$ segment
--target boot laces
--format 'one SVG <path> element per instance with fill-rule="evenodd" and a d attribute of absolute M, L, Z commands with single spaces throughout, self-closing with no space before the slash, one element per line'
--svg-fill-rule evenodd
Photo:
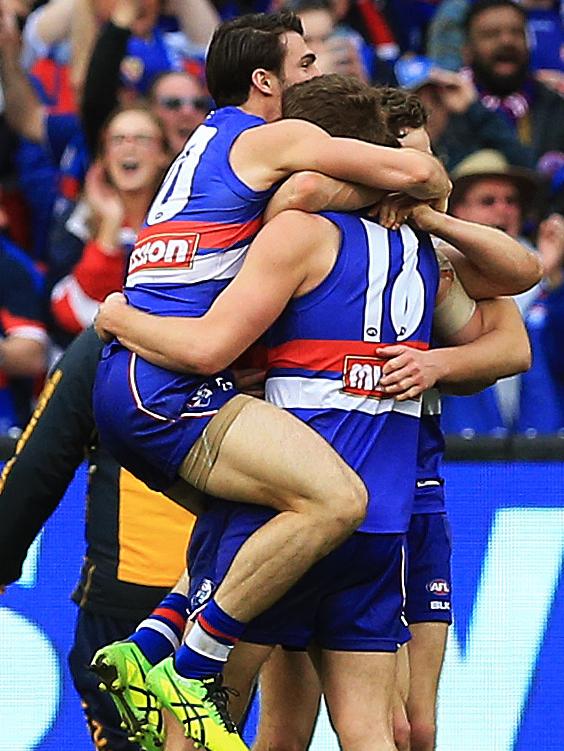
<path fill-rule="evenodd" d="M 223 686 L 223 677 L 219 674 L 210 679 L 206 679 L 205 682 L 207 692 L 206 699 L 213 703 L 220 717 L 222 723 L 229 733 L 237 733 L 237 728 L 229 713 L 228 706 L 230 696 L 239 696 L 239 692 L 229 687 Z"/>

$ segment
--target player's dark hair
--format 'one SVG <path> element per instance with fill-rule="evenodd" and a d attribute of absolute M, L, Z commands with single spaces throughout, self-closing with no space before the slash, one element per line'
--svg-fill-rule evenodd
<path fill-rule="evenodd" d="M 208 51 L 206 63 L 206 75 L 208 89 L 218 107 L 243 104 L 249 96 L 253 71 L 262 68 L 279 76 L 282 71 L 286 50 L 280 38 L 284 33 L 292 31 L 303 36 L 303 28 L 300 20 L 293 12 L 283 11 L 279 13 L 263 14 L 249 14 L 220 24 L 214 32 Z"/>
<path fill-rule="evenodd" d="M 375 88 L 384 115 L 386 119 L 388 128 L 395 137 L 399 139 L 402 129 L 407 127 L 414 129 L 426 126 L 428 118 L 427 113 L 421 101 L 417 95 L 403 89 L 388 86 Z"/>
<path fill-rule="evenodd" d="M 332 136 L 355 138 L 379 145 L 400 146 L 388 129 L 380 105 L 380 101 L 375 89 L 353 77 L 334 74 L 320 76 L 294 85 L 283 91 L 282 110 L 284 118 L 295 118 L 308 121 L 322 128 Z"/>
<path fill-rule="evenodd" d="M 527 18 L 526 11 L 518 4 L 512 0 L 478 0 L 475 2 L 471 3 L 468 11 L 465 17 L 463 26 L 466 36 L 467 36 L 476 17 L 489 9 L 507 7 L 512 8 L 522 16 L 524 23 L 526 22 Z"/>

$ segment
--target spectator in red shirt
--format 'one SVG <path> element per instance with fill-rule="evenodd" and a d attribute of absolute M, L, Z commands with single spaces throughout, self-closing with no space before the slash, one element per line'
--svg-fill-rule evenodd
<path fill-rule="evenodd" d="M 162 126 L 153 113 L 141 105 L 118 110 L 110 119 L 101 136 L 99 158 L 87 173 L 84 196 L 57 235 L 58 268 L 67 267 L 67 273 L 53 287 L 51 295 L 51 312 L 58 328 L 68 335 L 75 335 L 91 323 L 99 303 L 111 292 L 121 289 L 127 257 L 169 159 Z"/>

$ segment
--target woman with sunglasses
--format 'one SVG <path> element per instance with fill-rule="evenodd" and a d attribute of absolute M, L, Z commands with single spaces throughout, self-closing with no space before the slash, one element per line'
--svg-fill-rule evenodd
<path fill-rule="evenodd" d="M 111 116 L 102 132 L 99 142 L 98 158 L 88 171 L 83 195 L 72 214 L 56 228 L 57 255 L 67 259 L 67 273 L 52 288 L 50 305 L 59 340 L 64 344 L 91 323 L 99 304 L 109 292 L 121 289 L 126 261 L 149 204 L 170 158 L 166 143 L 164 129 L 157 117 L 143 105 L 136 105 L 118 110 Z"/>

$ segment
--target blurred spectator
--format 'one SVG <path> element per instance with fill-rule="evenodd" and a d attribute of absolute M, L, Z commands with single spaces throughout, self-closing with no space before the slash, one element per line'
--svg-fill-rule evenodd
<path fill-rule="evenodd" d="M 441 0 L 385 0 L 385 11 L 386 17 L 389 21 L 402 53 L 410 52 L 421 54 L 425 53 L 428 27 L 437 9 L 441 4 Z"/>
<path fill-rule="evenodd" d="M 491 148 L 498 150 L 513 164 L 524 166 L 533 166 L 533 156 L 530 149 L 520 144 L 508 123 L 497 113 L 491 112 L 480 103 L 477 89 L 467 76 L 437 68 L 429 58 L 405 56 L 395 64 L 395 74 L 401 87 L 417 92 L 429 116 L 427 127 L 434 151 L 441 159 L 449 172 L 465 158 L 477 150 Z"/>
<path fill-rule="evenodd" d="M 148 109 L 140 105 L 120 110 L 112 116 L 101 137 L 100 158 L 87 173 L 84 197 L 67 220 L 59 219 L 56 233 L 57 239 L 52 249 L 51 274 L 59 276 L 66 265 L 66 274 L 53 288 L 51 296 L 51 312 L 64 338 L 68 340 L 92 322 L 99 303 L 111 292 L 121 289 L 128 255 L 131 250 L 151 200 L 169 161 L 162 127 L 157 119 Z"/>
<path fill-rule="evenodd" d="M 391 63 L 396 60 L 399 55 L 399 48 L 380 5 L 372 0 L 327 0 L 333 19 L 333 23 L 337 28 L 338 33 L 344 36 L 350 35 L 350 39 L 359 47 L 363 63 L 367 70 L 371 79 L 383 83 L 391 83 L 393 79 L 391 68 Z M 298 12 L 299 0 L 272 0 L 271 10 L 279 10 L 283 7 Z"/>
<path fill-rule="evenodd" d="M 564 426 L 563 394 L 550 370 L 546 336 L 547 306 L 546 278 L 543 283 L 515 298 L 520 308 L 531 339 L 533 362 L 531 370 L 522 376 L 503 380 L 491 388 L 470 397 L 445 397 L 443 415 L 445 432 L 503 435 L 512 430 L 523 432 L 552 432 Z M 453 174 L 454 186 L 450 202 L 452 214 L 461 218 L 497 227 L 524 243 L 528 243 L 521 235 L 525 215 L 539 191 L 540 179 L 534 172 L 510 166 L 500 153 L 486 150 L 476 153 L 460 164 Z M 564 237 L 562 218 L 552 217 L 542 225 L 537 238 L 537 249 L 543 258 L 552 257 L 561 258 L 564 253 Z"/>
<path fill-rule="evenodd" d="M 526 10 L 527 18 L 528 39 L 530 47 L 530 66 L 532 70 L 537 71 L 537 75 L 544 71 L 551 71 L 558 72 L 561 81 L 564 68 L 564 26 L 559 10 L 558 3 L 553 0 L 521 0 L 520 4 Z"/>
<path fill-rule="evenodd" d="M 31 226 L 36 236 L 34 246 L 36 257 L 44 260 L 46 253 L 46 246 L 53 206 L 58 191 L 71 199 L 76 196 L 84 171 L 84 152 L 79 124 L 75 115 L 69 112 L 64 114 L 58 109 L 56 96 L 51 108 L 48 95 L 42 102 L 39 92 L 45 93 L 41 88 L 34 88 L 20 62 L 20 36 L 14 15 L 8 13 L 3 6 L 0 18 L 0 79 L 3 88 L 6 121 L 24 141 L 18 152 L 20 184 L 31 211 Z"/>
<path fill-rule="evenodd" d="M 464 23 L 471 0 L 442 0 L 429 26 L 426 51 L 427 55 L 440 67 L 453 71 L 459 71 L 463 64 L 463 49 L 465 40 Z"/>
<path fill-rule="evenodd" d="M 365 44 L 361 36 L 356 32 L 345 27 L 339 27 L 333 7 L 329 0 L 297 0 L 288 6 L 300 16 L 304 29 L 304 37 L 307 44 L 316 55 L 319 69 L 323 74 L 334 73 L 354 76 L 366 82 L 370 79 L 370 64 L 365 64 L 365 58 L 362 51 Z"/>
<path fill-rule="evenodd" d="M 178 154 L 182 149 L 194 130 L 202 123 L 211 107 L 211 100 L 205 93 L 203 87 L 198 80 L 188 73 L 173 73 L 160 74 L 153 83 L 149 92 L 149 105 L 162 124 L 165 137 L 171 156 Z"/>
<path fill-rule="evenodd" d="M 520 5 L 526 11 L 528 39 L 530 47 L 530 69 L 535 72 L 535 76 L 556 90 L 563 94 L 564 46 L 564 32 L 558 4 L 555 0 L 521 0 Z M 472 0 L 443 0 L 429 26 L 426 52 L 439 66 L 455 71 L 463 66 L 463 50 L 465 42 L 465 20 Z"/>
<path fill-rule="evenodd" d="M 125 102 L 121 85 L 120 72 L 127 55 L 128 47 L 135 25 L 138 11 L 136 0 L 117 0 L 109 21 L 100 31 L 97 37 L 87 71 L 81 106 L 81 117 L 90 151 L 94 154 L 102 124 L 118 103 Z M 150 105 L 162 120 L 172 156 L 178 153 L 191 133 L 202 121 L 210 106 L 209 99 L 205 99 L 203 85 L 191 74 L 180 70 L 167 73 L 160 73 L 152 82 L 148 92 Z"/>
<path fill-rule="evenodd" d="M 470 7 L 466 20 L 466 57 L 482 103 L 490 110 L 501 113 L 523 144 L 531 147 L 536 161 L 547 152 L 564 152 L 564 99 L 532 76 L 529 70 L 530 57 L 527 42 L 525 10 L 511 0 L 478 0 Z"/>
<path fill-rule="evenodd" d="M 3 15 L 0 30 L 0 74 L 4 87 L 7 120 L 19 135 L 30 142 L 20 153 L 20 185 L 24 190 L 32 210 L 32 225 L 38 237 L 37 256 L 44 260 L 47 254 L 47 240 L 54 208 L 56 216 L 67 218 L 76 203 L 89 164 L 89 155 L 80 121 L 76 115 L 55 110 L 42 101 L 30 83 L 19 61 L 20 39 L 13 17 Z M 151 102 L 165 124 L 167 137 L 175 154 L 183 145 L 186 138 L 203 119 L 209 107 L 200 82 L 182 71 L 170 77 L 162 77 L 151 91 Z M 85 92 L 85 102 L 82 109 L 92 153 L 95 147 L 102 124 L 116 105 L 119 86 L 119 69 L 126 52 L 132 29 L 119 29 L 123 37 L 123 44 L 115 55 L 103 43 L 94 60 L 90 92 Z M 135 1 L 121 0 L 115 14 L 140 32 L 139 8 Z M 140 20 L 146 24 L 152 24 L 156 18 L 145 13 Z M 37 144 L 43 148 L 33 150 L 32 144 Z M 49 159 L 44 160 L 45 149 Z"/>
<path fill-rule="evenodd" d="M 122 84 L 133 89 L 137 93 L 146 93 L 153 78 L 161 72 L 185 69 L 196 58 L 202 67 L 205 55 L 205 48 L 220 18 L 209 0 L 169 0 L 166 7 L 169 15 L 164 23 L 160 15 L 163 5 L 157 0 L 75 0 L 75 13 L 73 18 L 72 41 L 75 52 L 74 58 L 73 81 L 76 88 L 81 91 L 96 39 L 101 28 L 110 18 L 116 26 L 130 29 L 127 45 L 127 55 L 124 59 L 121 71 Z M 179 31 L 170 31 L 171 16 Z"/>
<path fill-rule="evenodd" d="M 13 243 L 6 233 L 7 219 L 0 201 L 0 434 L 12 433 L 14 429 L 18 430 L 25 425 L 31 413 L 34 380 L 45 373 L 47 336 L 41 313 L 41 301 L 40 297 L 41 281 L 28 256 Z"/>
<path fill-rule="evenodd" d="M 371 0 L 331 0 L 337 22 L 339 27 L 357 31 L 363 38 L 367 44 L 367 50 L 365 47 L 365 64 L 371 69 L 373 80 L 383 83 L 392 83 L 390 64 L 398 58 L 400 50 L 392 31 L 379 5 Z M 369 57 L 367 51 L 373 51 Z"/>
<path fill-rule="evenodd" d="M 457 217 L 499 228 L 514 238 L 519 238 L 522 229 L 525 212 L 529 212 L 541 195 L 541 180 L 532 170 L 518 168 L 509 164 L 502 154 L 493 150 L 480 150 L 465 160 L 451 173 L 454 183 L 450 201 L 451 212 Z"/>
<path fill-rule="evenodd" d="M 564 431 L 564 242 L 564 217 L 554 213 L 540 224 L 537 239 L 537 248 L 543 259 L 544 277 L 538 294 L 527 310 L 525 319 L 535 360 L 533 369 L 521 376 L 520 403 L 517 431 L 531 435 L 560 431 Z"/>
<path fill-rule="evenodd" d="M 67 71 L 65 67 L 70 57 L 70 51 L 69 38 L 74 4 L 74 0 L 50 0 L 35 9 L 27 18 L 23 30 L 23 38 L 21 62 L 25 69 L 32 72 L 35 63 L 43 64 L 47 63 L 52 70 L 60 63 L 59 74 L 64 77 L 66 86 Z"/>

